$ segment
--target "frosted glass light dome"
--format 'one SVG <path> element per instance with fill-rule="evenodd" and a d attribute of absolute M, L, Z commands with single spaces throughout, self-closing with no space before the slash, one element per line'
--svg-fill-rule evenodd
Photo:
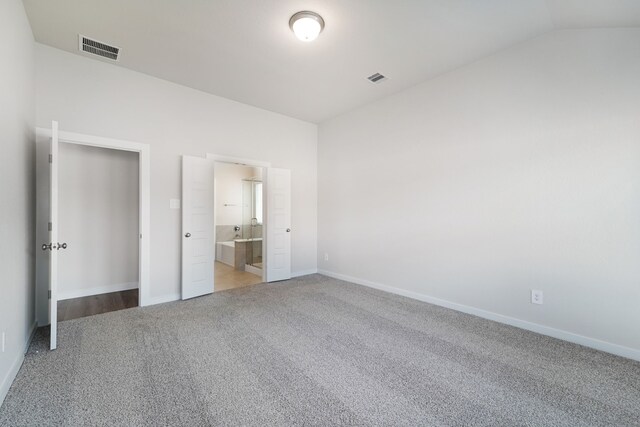
<path fill-rule="evenodd" d="M 298 39 L 305 42 L 311 42 L 317 38 L 324 27 L 324 21 L 322 17 L 316 13 L 308 11 L 301 11 L 292 16 L 289 22 L 290 27 Z"/>

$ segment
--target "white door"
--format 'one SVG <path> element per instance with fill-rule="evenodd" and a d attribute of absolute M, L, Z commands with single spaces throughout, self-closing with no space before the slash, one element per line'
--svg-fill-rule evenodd
<path fill-rule="evenodd" d="M 266 189 L 267 197 L 266 246 L 266 281 L 270 282 L 291 279 L 291 179 L 290 170 L 273 168 L 268 168 Z"/>
<path fill-rule="evenodd" d="M 182 300 L 212 293 L 214 288 L 214 161 L 209 159 L 189 156 L 183 156 L 182 161 Z"/>
<path fill-rule="evenodd" d="M 66 248 L 66 244 L 62 246 L 58 244 L 58 122 L 52 121 L 52 134 L 50 142 L 49 167 L 50 180 L 49 191 L 50 204 L 49 205 L 49 242 L 42 245 L 42 249 L 49 251 L 49 274 L 48 278 L 49 286 L 49 310 L 50 332 L 50 349 L 53 350 L 57 348 L 57 302 L 58 268 L 58 250 L 63 247 Z"/>

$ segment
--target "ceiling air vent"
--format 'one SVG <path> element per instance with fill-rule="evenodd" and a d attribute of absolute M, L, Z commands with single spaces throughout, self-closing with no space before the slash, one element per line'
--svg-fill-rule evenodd
<path fill-rule="evenodd" d="M 373 83 L 380 83 L 385 80 L 387 80 L 387 78 L 383 75 L 379 73 L 376 73 L 372 75 L 366 78 Z"/>
<path fill-rule="evenodd" d="M 84 52 L 95 55 L 115 61 L 118 61 L 119 58 L 120 48 L 103 43 L 86 37 L 82 35 L 79 35 L 79 49 Z"/>

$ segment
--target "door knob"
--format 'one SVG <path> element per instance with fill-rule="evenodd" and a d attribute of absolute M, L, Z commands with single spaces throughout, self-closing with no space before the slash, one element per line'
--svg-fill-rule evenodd
<path fill-rule="evenodd" d="M 54 244 L 50 243 L 48 244 L 42 244 L 41 248 L 43 249 L 41 250 L 53 250 L 66 249 L 67 247 L 67 243 L 61 243 L 63 244 L 58 243 Z"/>
<path fill-rule="evenodd" d="M 185 235 L 186 239 L 187 238 L 191 237 L 191 233 L 187 232 Z"/>
<path fill-rule="evenodd" d="M 292 230 L 289 228 L 287 228 L 286 231 L 288 233 Z"/>

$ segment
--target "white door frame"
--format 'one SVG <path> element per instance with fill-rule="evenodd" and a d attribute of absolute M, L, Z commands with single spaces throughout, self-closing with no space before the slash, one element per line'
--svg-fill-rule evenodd
<path fill-rule="evenodd" d="M 271 167 L 271 163 L 252 159 L 243 158 L 207 153 L 205 158 L 221 163 L 236 164 L 236 165 L 256 167 L 262 168 L 263 184 L 263 225 L 262 248 L 263 259 L 262 280 L 266 282 L 266 265 L 267 261 L 266 252 L 267 248 L 266 243 L 266 232 L 265 234 L 267 217 L 266 212 L 267 207 L 266 200 L 268 182 L 265 180 L 267 169 Z M 215 223 L 214 221 L 213 239 L 214 245 L 216 241 L 216 236 Z M 215 199 L 216 196 L 214 192 L 214 206 L 216 206 Z M 214 289 L 215 287 L 215 277 L 214 279 Z"/>
<path fill-rule="evenodd" d="M 145 306 L 151 304 L 150 295 L 150 146 L 146 144 L 71 132 L 59 131 L 59 142 L 126 151 L 139 153 L 139 231 L 140 235 L 139 254 L 139 306 Z M 36 132 L 36 137 L 51 138 L 52 129 L 37 127 Z"/>

